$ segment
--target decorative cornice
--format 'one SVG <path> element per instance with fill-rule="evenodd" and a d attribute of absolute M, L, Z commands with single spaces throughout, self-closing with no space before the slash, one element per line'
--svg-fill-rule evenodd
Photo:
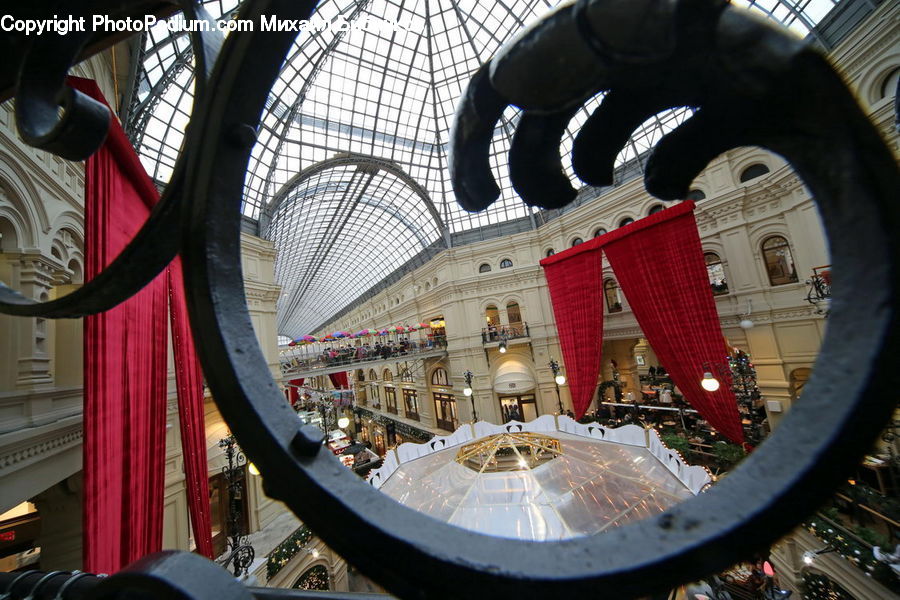
<path fill-rule="evenodd" d="M 81 444 L 83 440 L 83 428 L 80 421 L 75 428 L 62 431 L 51 437 L 38 440 L 29 440 L 31 443 L 4 454 L 0 454 L 0 477 L 2 477 L 5 471 L 10 470 L 18 464 L 31 459 L 40 459 L 47 455 L 53 455 L 69 447 Z"/>

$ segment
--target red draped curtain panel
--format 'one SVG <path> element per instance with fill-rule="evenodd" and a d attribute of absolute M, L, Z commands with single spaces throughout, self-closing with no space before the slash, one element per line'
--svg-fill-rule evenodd
<path fill-rule="evenodd" d="M 212 551 L 202 384 L 202 375 L 194 351 L 187 318 L 179 262 L 173 275 L 162 274 L 137 295 L 109 311 L 85 319 L 84 354 L 84 538 L 84 567 L 86 571 L 112 573 L 144 555 L 161 549 L 163 510 L 167 377 L 167 310 L 171 307 L 182 441 L 190 512 L 197 550 L 211 558 Z M 158 200 L 158 193 L 117 121 L 113 118 L 104 146 L 85 162 L 86 278 L 96 276 L 134 236 Z M 101 101 L 105 101 L 95 81 L 69 77 L 69 85 Z"/>
<path fill-rule="evenodd" d="M 288 398 L 290 403 L 293 404 L 299 400 L 299 388 L 295 386 L 302 386 L 306 378 L 298 378 L 296 379 L 289 380 L 288 393 Z"/>
<path fill-rule="evenodd" d="M 347 373 L 344 371 L 340 371 L 342 372 L 328 374 L 332 385 L 337 389 L 349 389 L 349 385 Z"/>
<path fill-rule="evenodd" d="M 693 214 L 694 202 L 686 201 L 597 238 L 600 242 L 634 315 L 653 350 L 689 403 L 717 430 L 734 442 L 743 443 L 743 434 L 734 394 L 716 368 L 728 373 L 728 352 L 709 282 L 697 226 Z M 723 383 L 716 392 L 705 391 L 700 384 L 705 371 L 712 369 L 713 374 Z"/>
<path fill-rule="evenodd" d="M 111 310 L 85 318 L 84 353 L 84 436 L 83 453 L 85 486 L 84 495 L 84 571 L 110 573 L 146 554 L 160 550 L 162 545 L 167 369 L 167 279 L 163 273 L 135 296 Z M 85 162 L 86 278 L 95 277 L 132 238 L 149 214 L 150 208 L 157 200 L 157 193 L 118 123 L 113 118 L 105 145 Z M 100 100 L 103 96 L 93 81 L 73 78 L 70 85 Z"/>
<path fill-rule="evenodd" d="M 548 283 L 563 359 L 564 366 L 576 418 L 582 417 L 593 399 L 601 366 L 601 353 L 603 340 L 602 281 L 602 257 L 599 243 L 600 237 L 541 260 Z"/>
<path fill-rule="evenodd" d="M 210 498 L 208 483 L 208 464 L 204 415 L 203 373 L 195 352 L 187 311 L 181 261 L 179 256 L 169 266 L 168 273 L 170 318 L 173 341 L 174 364 L 178 391 L 179 420 L 189 513 L 197 551 L 210 559 L 214 558 L 211 531 Z"/>

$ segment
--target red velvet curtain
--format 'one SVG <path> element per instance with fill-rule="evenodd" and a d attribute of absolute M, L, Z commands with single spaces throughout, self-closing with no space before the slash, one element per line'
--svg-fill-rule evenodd
<path fill-rule="evenodd" d="M 728 372 L 728 353 L 710 286 L 699 235 L 693 214 L 694 202 L 687 201 L 618 229 L 599 238 L 611 266 L 641 328 L 654 351 L 688 402 L 717 430 L 730 440 L 741 444 L 743 436 L 736 400 L 730 387 L 717 372 L 712 371 L 722 383 L 717 392 L 708 392 L 701 387 L 700 382 L 709 365 L 717 366 Z"/>
<path fill-rule="evenodd" d="M 180 256 L 176 257 L 168 269 L 168 280 L 170 319 L 173 341 L 174 364 L 178 391 L 179 418 L 188 505 L 193 533 L 197 551 L 210 559 L 214 558 L 211 531 L 210 500 L 208 484 L 208 464 L 204 412 L 203 373 L 196 355 L 188 318 Z"/>
<path fill-rule="evenodd" d="M 167 374 L 166 277 L 161 274 L 138 294 L 113 309 L 85 319 L 84 352 L 84 437 L 83 452 L 85 487 L 84 494 L 84 571 L 111 573 L 142 556 L 161 549 L 163 505 Z M 146 219 L 158 196 L 117 121 L 113 118 L 105 145 L 85 162 L 86 278 L 95 277 L 131 239 Z M 72 86 L 100 100 L 103 96 L 93 81 L 72 78 Z"/>
<path fill-rule="evenodd" d="M 298 378 L 289 381 L 288 392 L 288 399 L 291 404 L 294 404 L 299 398 L 299 390 L 297 386 L 302 386 L 306 378 Z"/>
<path fill-rule="evenodd" d="M 175 261 L 173 275 L 160 275 L 137 295 L 107 312 L 85 318 L 84 363 L 84 566 L 86 571 L 112 573 L 146 554 L 160 550 L 162 545 L 167 375 L 167 345 L 166 316 L 171 292 L 172 321 L 182 440 L 190 514 L 198 551 L 212 557 L 202 377 L 194 351 L 184 301 L 180 262 Z M 158 200 L 158 193 L 117 121 L 113 118 L 104 146 L 85 162 L 86 278 L 98 274 L 134 236 Z M 69 85 L 105 103 L 95 81 L 72 77 Z"/>
<path fill-rule="evenodd" d="M 601 366 L 603 320 L 602 301 L 602 260 L 599 237 L 588 242 L 574 247 L 541 261 L 548 283 L 564 364 L 576 418 L 583 416 L 593 399 Z"/>
<path fill-rule="evenodd" d="M 340 371 L 342 372 L 328 374 L 332 385 L 337 389 L 349 389 L 349 384 L 347 374 L 345 371 Z"/>

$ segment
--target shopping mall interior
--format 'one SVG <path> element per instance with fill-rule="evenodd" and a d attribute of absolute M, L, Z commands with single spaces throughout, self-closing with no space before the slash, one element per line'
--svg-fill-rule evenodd
<path fill-rule="evenodd" d="M 161 210 L 212 170 L 226 180 L 228 162 L 199 158 L 203 127 L 230 119 L 211 108 L 201 124 L 195 99 L 204 84 L 197 47 L 188 19 L 236 23 L 255 14 L 252 0 L 179 2 L 118 2 L 159 18 L 140 32 L 94 33 L 69 73 L 75 88 L 114 115 L 103 148 L 89 158 L 39 144 L 25 114 L 41 77 L 28 77 L 56 34 L 35 36 L 30 62 L 0 68 L 0 281 L 20 296 L 60 310 L 27 314 L 0 288 L 0 598 L 81 598 L 108 576 L 150 552 L 172 549 L 204 557 L 259 598 L 261 588 L 282 589 L 285 597 L 327 598 L 540 597 L 487 580 L 482 592 L 417 590 L 418 554 L 343 538 L 320 523 L 341 517 L 306 478 L 296 484 L 312 511 L 298 518 L 277 465 L 230 399 L 231 389 L 264 389 L 280 402 L 280 422 L 291 432 L 322 431 L 315 452 L 375 491 L 435 524 L 504 540 L 588 543 L 666 516 L 672 508 L 714 494 L 820 387 L 805 393 L 834 313 L 830 245 L 814 195 L 785 157 L 758 145 L 739 144 L 713 153 L 677 200 L 662 200 L 644 187 L 659 140 L 704 111 L 686 103 L 651 111 L 623 133 L 610 175 L 588 184 L 578 163 L 579 133 L 592 127 L 606 93 L 587 96 L 556 130 L 566 199 L 538 201 L 524 192 L 522 131 L 536 119 L 512 105 L 498 112 L 479 157 L 495 181 L 496 199 L 476 212 L 464 183 L 476 166 L 458 145 L 466 131 L 467 86 L 484 65 L 555 8 L 556 2 L 322 0 L 306 28 L 289 41 L 255 128 L 231 131 L 233 146 L 250 148 L 240 201 L 240 270 L 245 312 L 221 318 L 252 324 L 259 351 L 210 332 L 198 288 L 224 274 L 200 270 L 189 239 L 214 245 L 196 217 L 167 236 L 183 242 L 181 264 L 168 265 L 178 246 L 156 268 L 145 254 L 103 282 L 107 289 L 134 285 L 131 273 L 155 268 L 138 296 L 64 314 L 64 300 L 106 269 L 147 219 L 166 218 Z M 738 562 L 680 578 L 664 568 L 651 592 L 614 596 L 699 600 L 874 600 L 900 597 L 900 414 L 870 425 L 880 431 L 819 505 L 763 547 L 758 539 L 730 553 Z M 900 3 L 881 0 L 731 0 L 730 5 L 827 57 L 896 162 L 900 152 Z M 216 354 L 269 368 L 255 379 L 233 380 L 214 364 Z M 0 49 L 17 57 L 25 37 L 12 26 L 0 33 Z M 229 41 L 247 33 L 234 30 L 214 35 L 223 48 L 218 62 L 237 61 Z M 351 522 L 361 531 L 395 515 L 380 509 Z M 851 356 L 825 377 L 841 378 L 862 367 Z M 347 544 L 364 547 L 372 562 L 338 551 Z M 127 186 L 131 205 L 103 196 Z M 172 214 L 200 211 L 194 195 Z M 276 33 L 255 32 L 259 43 L 275 45 Z M 822 424 L 803 422 L 807 438 Z M 224 295 L 207 305 L 233 305 Z M 371 27 L 329 27 L 337 21 Z M 113 171 L 131 183 L 109 182 Z"/>

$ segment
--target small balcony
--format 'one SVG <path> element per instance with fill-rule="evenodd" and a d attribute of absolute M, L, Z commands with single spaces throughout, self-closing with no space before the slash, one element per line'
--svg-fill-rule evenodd
<path fill-rule="evenodd" d="M 530 338 L 530 331 L 527 323 L 522 322 L 520 323 L 513 323 L 507 326 L 495 327 L 494 326 L 483 328 L 481 333 L 483 345 L 498 343 L 505 340 L 510 340 L 524 338 Z"/>

